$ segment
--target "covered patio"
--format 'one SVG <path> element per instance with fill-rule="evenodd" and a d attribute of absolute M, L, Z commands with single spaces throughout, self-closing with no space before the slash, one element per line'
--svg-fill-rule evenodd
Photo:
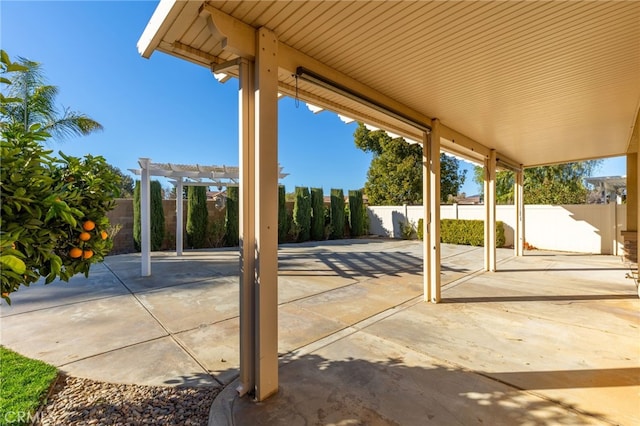
<path fill-rule="evenodd" d="M 279 393 L 262 405 L 236 395 L 240 367 L 237 251 L 227 249 L 191 250 L 178 257 L 172 252 L 153 252 L 154 275 L 140 277 L 140 254 L 108 256 L 87 279 L 76 275 L 69 283 L 37 284 L 16 293 L 13 306 L 1 305 L 2 345 L 50 363 L 69 375 L 113 383 L 159 386 L 224 387 L 211 409 L 210 424 L 263 425 L 334 424 L 402 425 L 443 424 L 540 425 L 639 424 L 640 360 L 638 356 L 640 305 L 633 283 L 623 277 L 627 269 L 617 257 L 537 252 L 514 258 L 510 249 L 497 249 L 499 272 L 484 273 L 481 247 L 442 245 L 443 302 L 429 305 L 422 300 L 422 242 L 378 238 L 284 245 L 280 247 L 278 301 L 280 374 Z M 66 401 L 68 416 L 81 416 L 87 405 Z"/>
<path fill-rule="evenodd" d="M 425 226 L 422 285 L 423 301 L 441 302 L 441 253 L 439 229 L 440 150 L 484 164 L 486 212 L 484 270 L 497 271 L 495 239 L 495 172 L 502 168 L 516 171 L 516 213 L 518 222 L 514 255 L 523 256 L 524 230 L 522 171 L 527 167 L 612 156 L 627 155 L 629 241 L 634 240 L 638 222 L 638 144 L 640 92 L 640 3 L 634 2 L 258 2 L 162 0 L 137 44 L 141 55 L 148 58 L 157 50 L 208 68 L 222 79 L 238 76 L 239 94 L 241 223 L 240 276 L 240 374 L 239 395 L 252 394 L 259 402 L 278 392 L 278 387 L 277 136 L 277 101 L 279 92 L 423 144 L 423 191 Z M 521 278 L 536 288 L 535 276 Z"/>

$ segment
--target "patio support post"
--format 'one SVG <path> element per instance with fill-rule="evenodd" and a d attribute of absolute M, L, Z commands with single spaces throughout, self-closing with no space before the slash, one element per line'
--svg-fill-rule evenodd
<path fill-rule="evenodd" d="M 255 177 L 255 237 L 256 263 L 254 268 L 256 276 L 255 312 L 256 318 L 255 364 L 256 400 L 261 401 L 278 392 L 278 296 L 277 292 L 278 270 L 278 181 L 279 174 L 278 153 L 278 41 L 275 33 L 263 27 L 256 32 L 255 78 Z"/>
<path fill-rule="evenodd" d="M 139 158 L 139 164 L 141 168 L 141 179 L 140 190 L 141 196 L 140 201 L 141 223 L 141 276 L 145 277 L 151 275 L 150 246 L 150 223 L 151 219 L 150 212 L 150 171 L 149 173 L 150 162 L 150 158 Z"/>
<path fill-rule="evenodd" d="M 239 63 L 239 171 L 239 202 L 240 287 L 240 384 L 237 390 L 240 396 L 255 390 L 255 314 L 255 236 L 254 232 L 255 216 L 255 178 L 254 174 L 255 162 L 254 143 L 255 139 L 254 126 L 254 63 L 242 58 Z"/>
<path fill-rule="evenodd" d="M 424 272 L 423 276 L 424 284 L 424 300 L 436 303 L 441 301 L 441 279 L 440 274 L 441 268 L 440 263 L 441 259 L 440 236 L 440 125 L 439 119 L 433 119 L 431 123 L 431 131 L 429 135 L 424 134 L 423 149 L 423 200 L 425 217 L 424 222 Z"/>
<path fill-rule="evenodd" d="M 183 177 L 178 177 L 176 185 L 176 256 L 182 256 L 183 252 L 183 231 L 184 227 L 183 200 Z"/>
<path fill-rule="evenodd" d="M 523 184 L 524 172 L 521 164 L 520 171 L 515 173 L 514 196 L 514 204 L 516 215 L 516 225 L 514 231 L 514 256 L 523 256 L 524 252 L 524 243 L 525 239 L 524 234 L 524 211 Z"/>
<path fill-rule="evenodd" d="M 485 177 L 484 188 L 485 198 L 484 202 L 485 206 L 485 225 L 484 229 L 485 233 L 484 242 L 485 250 L 485 254 L 484 258 L 486 271 L 496 271 L 496 179 L 496 150 L 491 150 L 488 159 L 485 160 Z"/>
<path fill-rule="evenodd" d="M 625 261 L 632 262 L 637 262 L 637 256 L 638 230 L 640 226 L 639 220 L 640 202 L 639 192 L 640 184 L 640 155 L 633 153 L 627 153 L 626 159 L 627 179 L 626 204 L 626 229 L 621 231 L 623 238 L 624 250 L 623 257 Z"/>

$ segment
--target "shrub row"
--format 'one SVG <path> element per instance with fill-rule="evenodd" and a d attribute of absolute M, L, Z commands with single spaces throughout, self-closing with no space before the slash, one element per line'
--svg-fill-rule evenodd
<path fill-rule="evenodd" d="M 349 191 L 349 204 L 345 205 L 343 189 L 332 189 L 330 207 L 325 207 L 322 188 L 295 187 L 293 212 L 288 212 L 286 205 L 286 196 L 285 187 L 280 184 L 278 194 L 278 243 L 344 238 L 344 235 L 359 236 L 368 234 L 368 216 L 362 200 L 362 190 Z M 228 187 L 227 192 L 225 220 L 209 220 L 206 204 L 206 187 L 198 186 L 187 186 L 186 231 L 186 248 L 198 248 L 228 246 L 239 246 L 239 187 Z M 161 184 L 157 181 L 151 181 L 151 251 L 161 250 L 165 236 L 165 223 L 162 205 Z M 133 226 L 134 244 L 136 250 L 141 251 L 140 181 L 137 181 L 134 191 L 134 222 Z"/>
<path fill-rule="evenodd" d="M 458 244 L 463 245 L 480 246 L 484 246 L 484 221 L 480 220 L 448 219 L 441 219 L 440 239 L 442 243 Z M 496 221 L 496 247 L 503 247 L 505 243 L 504 223 L 501 221 Z M 423 219 L 419 219 L 418 223 L 417 232 L 418 239 L 422 239 L 424 230 Z"/>

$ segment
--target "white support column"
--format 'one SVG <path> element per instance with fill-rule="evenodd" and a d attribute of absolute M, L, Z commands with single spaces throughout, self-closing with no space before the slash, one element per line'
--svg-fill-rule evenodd
<path fill-rule="evenodd" d="M 485 236 L 484 240 L 485 252 L 485 271 L 496 271 L 496 154 L 495 150 L 491 150 L 489 158 L 485 160 L 485 181 L 484 186 L 485 198 L 484 202 L 485 206 L 485 223 L 484 230 Z"/>
<path fill-rule="evenodd" d="M 182 256 L 183 252 L 183 231 L 184 227 L 183 200 L 183 177 L 178 177 L 176 185 L 176 256 Z"/>
<path fill-rule="evenodd" d="M 151 275 L 150 246 L 150 225 L 151 220 L 150 211 L 150 174 L 149 172 L 150 158 L 139 158 L 139 164 L 141 168 L 141 182 L 140 186 L 141 192 L 140 206 L 141 216 L 141 276 L 145 277 Z"/>
<path fill-rule="evenodd" d="M 423 156 L 422 161 L 423 165 L 422 170 L 422 187 L 423 209 L 423 296 L 423 300 L 428 303 L 431 299 L 431 288 L 430 284 L 431 268 L 431 263 L 430 259 L 431 255 L 430 245 L 431 233 L 431 214 L 430 191 L 430 136 L 427 132 L 423 132 L 423 142 L 422 140 Z"/>
<path fill-rule="evenodd" d="M 239 157 L 240 161 L 239 170 L 239 219 L 240 272 L 240 384 L 237 390 L 240 396 L 255 390 L 255 365 L 256 361 L 255 342 L 256 338 L 255 315 L 255 280 L 256 276 L 255 263 L 255 235 L 254 231 L 255 219 L 255 170 L 254 89 L 254 64 L 246 59 L 241 59 L 239 65 Z"/>
<path fill-rule="evenodd" d="M 525 239 L 524 234 L 524 215 L 523 180 L 524 172 L 521 165 L 521 171 L 515 173 L 514 196 L 514 208 L 516 216 L 516 225 L 514 231 L 514 255 L 518 257 L 524 255 L 524 243 Z"/>
<path fill-rule="evenodd" d="M 428 150 L 429 178 L 429 195 L 428 202 L 430 206 L 430 219 L 428 228 L 429 238 L 429 273 L 428 277 L 429 295 L 429 301 L 436 303 L 440 302 L 441 298 L 441 267 L 440 263 L 441 259 L 440 234 L 440 134 L 441 136 L 439 119 L 433 119 L 431 125 L 432 127 L 429 139 Z"/>
<path fill-rule="evenodd" d="M 255 268 L 257 285 L 255 303 L 256 325 L 256 400 L 261 401 L 278 392 L 278 298 L 277 292 L 278 270 L 278 180 L 279 173 L 277 137 L 278 129 L 278 40 L 273 32 L 265 28 L 257 30 L 255 73 L 255 235 L 257 256 Z"/>

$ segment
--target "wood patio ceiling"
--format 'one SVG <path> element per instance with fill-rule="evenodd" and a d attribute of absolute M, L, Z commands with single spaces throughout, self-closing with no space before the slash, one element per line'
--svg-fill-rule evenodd
<path fill-rule="evenodd" d="M 446 126 L 526 166 L 622 155 L 637 151 L 640 92 L 640 1 L 571 2 L 559 1 L 537 2 L 495 1 L 476 2 L 416 1 L 209 1 L 204 9 L 215 9 L 253 28 L 265 27 L 275 32 L 281 45 L 289 52 L 302 53 L 338 75 L 347 76 L 358 84 L 357 91 L 370 90 L 424 117 L 437 117 Z M 236 58 L 211 32 L 200 1 L 179 2 L 163 0 L 138 44 L 141 54 L 147 58 L 156 50 L 206 66 Z M 420 131 L 366 106 L 333 92 L 293 78 L 294 57 L 289 57 L 292 66 L 280 68 L 281 91 L 287 95 L 298 96 L 303 100 L 420 141 Z"/>

